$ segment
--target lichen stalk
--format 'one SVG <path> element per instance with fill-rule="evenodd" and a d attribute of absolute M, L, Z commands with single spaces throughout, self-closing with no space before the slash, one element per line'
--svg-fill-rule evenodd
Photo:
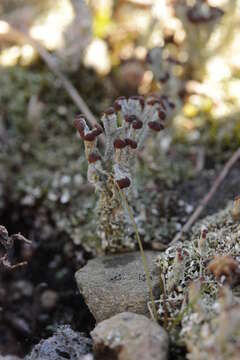
<path fill-rule="evenodd" d="M 134 231 L 131 219 L 126 208 L 121 206 L 121 202 L 116 192 L 115 181 L 125 194 L 134 209 L 134 199 L 137 191 L 134 179 L 135 177 L 135 161 L 137 153 L 141 150 L 147 137 L 153 132 L 158 132 L 163 130 L 167 121 L 171 114 L 171 102 L 167 96 L 159 96 L 155 95 L 145 99 L 140 96 L 133 96 L 128 99 L 124 97 L 120 97 L 115 101 L 114 106 L 106 110 L 102 116 L 99 123 L 95 125 L 92 129 L 89 128 L 83 115 L 77 116 L 75 120 L 74 124 L 84 142 L 85 148 L 85 152 L 88 162 L 88 180 L 94 185 L 99 197 L 97 207 L 98 223 L 97 232 L 101 240 L 102 251 L 113 252 L 133 249 L 136 245 L 136 241 L 134 241 Z M 98 146 L 98 136 L 101 134 L 105 135 L 104 148 L 103 153 L 100 153 Z M 103 128 L 98 124 L 103 124 Z"/>

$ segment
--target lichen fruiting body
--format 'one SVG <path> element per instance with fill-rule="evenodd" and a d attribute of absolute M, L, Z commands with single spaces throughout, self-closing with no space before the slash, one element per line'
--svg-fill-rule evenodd
<path fill-rule="evenodd" d="M 200 81 L 204 77 L 206 70 L 206 63 L 209 58 L 214 52 L 209 43 L 210 39 L 221 20 L 224 15 L 224 11 L 220 8 L 211 5 L 205 0 L 199 0 L 190 5 L 188 1 L 185 0 L 181 1 L 176 1 L 175 6 L 176 15 L 181 19 L 186 35 L 184 43 L 185 48 L 188 55 L 188 67 L 191 74 L 193 72 L 195 77 Z"/>
<path fill-rule="evenodd" d="M 135 243 L 133 239 L 134 230 L 128 213 L 119 195 L 119 189 L 124 192 L 132 206 L 137 195 L 136 185 L 134 183 L 134 177 L 135 159 L 138 153 L 143 147 L 144 142 L 148 135 L 153 131 L 159 132 L 165 128 L 166 121 L 172 111 L 171 102 L 167 96 L 159 96 L 155 95 L 145 99 L 140 96 L 133 96 L 128 99 L 124 97 L 120 97 L 115 101 L 114 106 L 106 110 L 101 118 L 101 127 L 98 123 L 90 130 L 86 122 L 86 119 L 81 115 L 75 119 L 75 126 L 84 142 L 86 155 L 88 162 L 88 179 L 94 186 L 99 196 L 99 200 L 97 206 L 98 224 L 97 231 L 102 243 L 102 250 L 114 252 L 135 248 Z M 97 140 L 100 135 L 104 137 L 104 149 L 102 154 L 98 148 Z"/>

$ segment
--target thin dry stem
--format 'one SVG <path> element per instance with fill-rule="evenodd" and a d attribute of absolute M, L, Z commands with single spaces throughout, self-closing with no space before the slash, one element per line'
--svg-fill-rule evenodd
<path fill-rule="evenodd" d="M 240 159 L 240 147 L 239 149 L 235 151 L 229 160 L 227 161 L 222 170 L 218 176 L 215 180 L 211 188 L 207 194 L 204 197 L 194 212 L 189 219 L 185 224 L 180 232 L 176 234 L 176 235 L 173 239 L 169 244 L 170 247 L 172 244 L 177 242 L 185 232 L 189 231 L 194 222 L 196 221 L 213 196 L 217 190 L 220 185 L 228 174 L 233 165 Z"/>
<path fill-rule="evenodd" d="M 142 259 L 144 269 L 146 276 L 147 283 L 151 300 L 152 303 L 153 313 L 155 321 L 159 320 L 158 319 L 158 316 L 155 302 L 153 294 L 152 285 L 150 276 L 150 272 L 148 266 L 146 257 L 144 251 L 141 239 L 140 238 L 136 223 L 131 209 L 128 203 L 127 199 L 125 195 L 121 190 L 119 186 L 115 180 L 115 182 L 116 186 L 119 192 L 120 196 L 126 207 L 134 227 L 135 233 L 140 251 Z"/>
<path fill-rule="evenodd" d="M 9 32 L 2 34 L 6 37 L 10 38 L 12 41 L 16 41 L 20 43 L 28 43 L 37 51 L 39 55 L 44 61 L 48 67 L 60 80 L 64 88 L 79 110 L 85 115 L 88 122 L 93 128 L 96 123 L 97 125 L 97 120 L 83 99 L 67 77 L 62 73 L 57 64 L 57 59 L 50 54 L 39 42 L 35 40 L 28 34 L 15 28 L 8 23 L 6 24 L 9 26 L 8 31 Z M 103 142 L 100 135 L 99 140 L 102 146 Z"/>

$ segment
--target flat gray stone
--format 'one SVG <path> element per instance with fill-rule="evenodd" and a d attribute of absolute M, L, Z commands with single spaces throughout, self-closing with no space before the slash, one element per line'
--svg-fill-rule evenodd
<path fill-rule="evenodd" d="M 129 311 L 135 313 L 149 315 L 147 307 L 147 303 L 150 299 L 144 270 L 141 257 L 139 252 L 134 252 L 117 255 L 111 255 L 99 257 L 89 261 L 86 266 L 79 270 L 75 274 L 78 287 L 80 292 L 84 296 L 85 301 L 97 322 L 107 319 L 114 315 L 125 311 Z M 151 277 L 153 292 L 156 298 L 159 294 L 159 275 L 158 270 L 154 264 L 155 260 L 159 252 L 147 251 L 145 253 Z"/>
<path fill-rule="evenodd" d="M 168 356 L 168 335 L 164 329 L 155 322 L 142 315 L 126 312 L 124 312 L 113 317 L 98 324 L 91 334 L 93 341 L 93 346 L 96 359 L 113 360 L 166 360 Z"/>

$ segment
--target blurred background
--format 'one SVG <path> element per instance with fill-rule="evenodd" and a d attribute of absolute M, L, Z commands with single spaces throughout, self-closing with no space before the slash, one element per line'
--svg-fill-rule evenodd
<path fill-rule="evenodd" d="M 174 103 L 174 114 L 167 129 L 149 140 L 143 152 L 139 155 L 138 178 L 142 191 L 140 198 L 147 219 L 140 230 L 146 248 L 160 249 L 162 244 L 167 244 L 180 229 L 210 187 L 225 162 L 240 145 L 240 0 L 88 0 L 1 0 L 0 5 L 0 224 L 6 226 L 10 234 L 20 232 L 33 241 L 31 247 L 20 243 L 14 250 L 14 261 L 26 260 L 30 265 L 13 272 L 5 271 L 0 274 L 0 352 L 22 355 L 37 341 L 48 334 L 56 323 L 70 323 L 79 330 L 88 331 L 93 321 L 80 296 L 76 293 L 73 275 L 75 270 L 96 254 L 96 239 L 93 209 L 96 200 L 93 189 L 86 180 L 87 167 L 82 145 L 73 126 L 73 119 L 79 110 L 57 76 L 39 54 L 39 49 L 26 39 L 25 34 L 38 41 L 51 57 L 54 66 L 68 78 L 97 118 L 118 96 L 145 95 L 160 93 L 169 96 Z M 211 201 L 205 215 L 222 208 L 240 192 L 240 168 L 236 166 L 222 186 L 218 196 Z M 42 299 L 48 289 L 55 293 L 50 310 Z"/>

